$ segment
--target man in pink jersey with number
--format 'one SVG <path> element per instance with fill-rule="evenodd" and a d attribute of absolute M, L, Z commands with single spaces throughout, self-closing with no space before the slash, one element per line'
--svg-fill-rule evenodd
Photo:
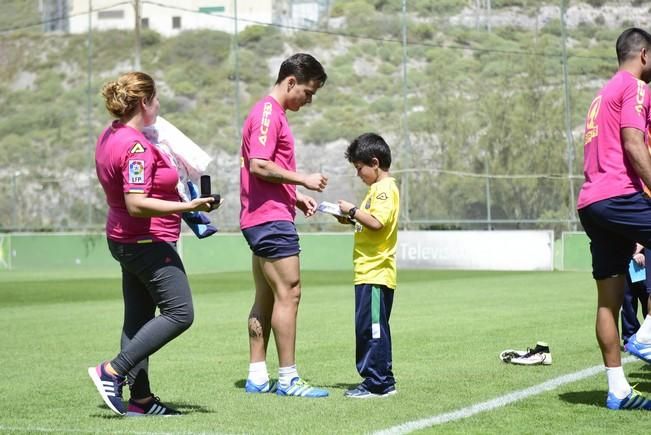
<path fill-rule="evenodd" d="M 295 358 L 296 320 L 301 291 L 300 282 L 299 241 L 294 222 L 297 207 L 307 216 L 313 215 L 316 208 L 316 200 L 297 191 L 296 186 L 320 192 L 326 187 L 327 177 L 319 173 L 303 174 L 296 171 L 294 140 L 286 116 L 286 110 L 298 111 L 302 106 L 311 102 L 313 96 L 325 83 L 327 76 L 321 64 L 312 55 L 299 53 L 288 58 L 281 65 L 276 82 L 270 94 L 254 105 L 243 126 L 241 152 L 240 192 L 241 202 L 240 226 L 252 252 L 252 270 L 256 289 L 255 298 L 248 320 L 250 351 L 250 365 L 245 390 L 249 393 L 275 393 L 281 396 L 314 397 L 327 397 L 328 391 L 308 385 L 298 374 Z M 270 334 L 273 329 L 279 361 L 279 379 L 277 384 L 270 380 L 266 365 L 266 352 Z"/>
<path fill-rule="evenodd" d="M 590 239 L 593 275 L 598 290 L 598 306 L 596 320 L 596 334 L 605 365 L 608 383 L 606 406 L 610 409 L 640 409 L 651 410 L 651 401 L 642 396 L 630 386 L 623 372 L 619 343 L 618 316 L 622 305 L 627 267 L 637 242 L 651 248 L 651 199 L 643 191 L 643 185 L 651 186 L 651 157 L 647 145 L 651 99 L 647 84 L 651 79 L 651 34 L 637 28 L 629 28 L 620 35 L 616 44 L 619 70 L 595 97 L 587 113 L 584 140 L 584 170 L 585 180 L 578 197 L 577 207 L 582 225 Z M 651 364 L 651 317 L 647 316 L 637 333 L 629 338 L 625 350 Z"/>

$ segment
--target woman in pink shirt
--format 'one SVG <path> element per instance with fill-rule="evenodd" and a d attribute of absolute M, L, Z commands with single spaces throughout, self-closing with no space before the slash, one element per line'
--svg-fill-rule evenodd
<path fill-rule="evenodd" d="M 130 72 L 104 85 L 102 92 L 107 110 L 116 118 L 102 133 L 97 141 L 95 158 L 97 176 L 104 190 L 109 208 L 106 229 L 109 249 L 112 255 L 121 264 L 123 296 L 125 308 L 120 352 L 115 358 L 88 369 L 89 374 L 104 401 L 111 410 L 120 415 L 138 416 L 149 415 L 173 415 L 179 412 L 163 404 L 150 390 L 148 374 L 148 357 L 191 326 L 194 315 L 190 288 L 182 262 L 176 250 L 182 211 L 211 211 L 213 198 L 197 198 L 190 202 L 181 202 L 177 191 L 178 173 L 165 154 L 147 140 L 142 133 L 144 127 L 154 124 L 159 111 L 159 104 L 153 79 L 143 72 Z M 122 401 L 122 385 L 128 381 L 131 397 L 126 407 Z M 161 315 L 154 316 L 157 306 Z"/>

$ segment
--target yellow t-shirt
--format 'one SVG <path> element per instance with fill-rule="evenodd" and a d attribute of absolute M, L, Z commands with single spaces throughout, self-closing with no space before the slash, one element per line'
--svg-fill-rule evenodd
<path fill-rule="evenodd" d="M 396 262 L 395 258 L 397 242 L 399 207 L 399 192 L 394 178 L 387 177 L 382 180 L 371 185 L 359 208 L 375 217 L 384 227 L 378 231 L 371 230 L 358 223 L 355 228 L 353 260 L 354 266 L 354 284 L 381 284 L 393 289 L 396 289 Z"/>

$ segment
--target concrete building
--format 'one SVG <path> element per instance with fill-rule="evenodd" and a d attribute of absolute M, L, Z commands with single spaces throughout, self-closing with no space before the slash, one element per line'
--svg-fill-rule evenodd
<path fill-rule="evenodd" d="M 184 30 L 197 29 L 210 29 L 233 33 L 235 29 L 235 15 L 238 19 L 237 28 L 238 32 L 252 24 L 273 24 L 290 31 L 296 28 L 316 28 L 323 16 L 327 16 L 331 0 L 187 0 L 183 1 L 171 0 L 139 0 L 141 28 L 149 28 L 165 36 L 173 36 Z M 83 33 L 88 32 L 89 17 L 93 30 L 119 29 L 132 30 L 135 26 L 135 0 L 39 0 L 39 7 L 46 32 Z M 237 4 L 237 14 L 234 13 Z"/>
<path fill-rule="evenodd" d="M 141 27 L 151 29 L 165 36 L 173 36 L 184 30 L 197 29 L 210 29 L 233 33 L 235 29 L 234 17 L 236 16 L 234 5 L 237 4 L 238 32 L 252 24 L 269 24 L 273 22 L 272 0 L 186 0 L 182 2 L 175 0 L 158 0 L 154 1 L 140 0 Z M 89 22 L 88 10 L 91 9 L 91 25 L 94 30 L 119 29 L 134 29 L 136 0 L 129 2 L 122 0 L 68 0 L 68 32 L 73 33 L 87 33 Z M 43 3 L 62 0 L 42 0 Z"/>

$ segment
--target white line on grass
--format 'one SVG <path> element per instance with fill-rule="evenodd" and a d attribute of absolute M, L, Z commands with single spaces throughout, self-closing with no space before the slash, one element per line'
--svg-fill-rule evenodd
<path fill-rule="evenodd" d="M 479 413 L 499 408 L 520 400 L 552 390 L 562 385 L 581 380 L 602 372 L 604 369 L 604 365 L 599 365 L 573 373 L 561 376 L 531 387 L 513 392 L 496 398 L 491 400 L 479 403 L 454 411 L 422 419 L 404 423 L 375 432 L 374 435 L 393 435 L 406 434 L 418 430 L 469 417 Z M 630 356 L 622 359 L 622 365 L 634 361 L 639 361 L 637 358 Z"/>

